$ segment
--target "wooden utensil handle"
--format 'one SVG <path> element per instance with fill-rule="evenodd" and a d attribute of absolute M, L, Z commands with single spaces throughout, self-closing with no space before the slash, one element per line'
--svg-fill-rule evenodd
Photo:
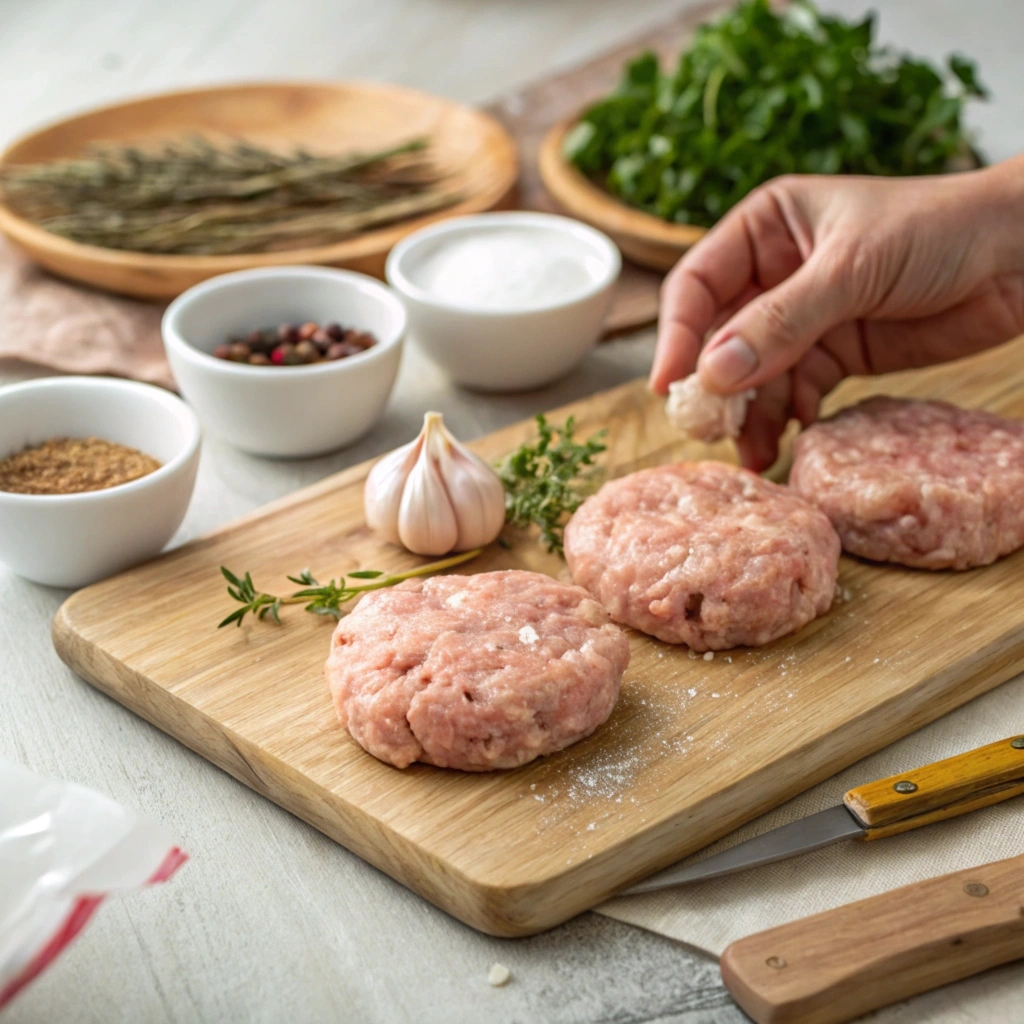
<path fill-rule="evenodd" d="M 867 838 L 875 838 L 966 812 L 1024 792 L 1024 737 L 1012 737 L 975 750 L 850 790 L 844 797 L 845 805 L 871 830 L 880 830 Z"/>
<path fill-rule="evenodd" d="M 757 1024 L 839 1024 L 883 1006 L 1024 956 L 1024 855 L 935 878 L 764 931 L 728 946 L 721 960 L 721 977 L 737 1002 Z"/>

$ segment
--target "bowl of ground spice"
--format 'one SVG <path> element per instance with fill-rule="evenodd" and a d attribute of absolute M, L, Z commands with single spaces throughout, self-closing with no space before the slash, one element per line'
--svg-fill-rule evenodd
<path fill-rule="evenodd" d="M 16 573 L 37 582 L 60 587 L 78 587 L 113 574 L 158 553 L 178 530 L 191 498 L 199 458 L 200 430 L 194 413 L 175 395 L 153 386 L 106 378 L 57 377 L 0 387 L 0 561 Z"/>

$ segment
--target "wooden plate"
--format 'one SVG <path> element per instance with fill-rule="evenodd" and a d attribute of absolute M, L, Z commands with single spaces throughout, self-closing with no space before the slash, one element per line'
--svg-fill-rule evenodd
<path fill-rule="evenodd" d="M 708 229 L 697 226 L 674 224 L 624 204 L 594 184 L 563 158 L 563 142 L 568 131 L 576 122 L 576 118 L 557 123 L 544 138 L 539 155 L 539 170 L 546 188 L 568 213 L 602 230 L 615 240 L 624 254 L 635 263 L 658 270 L 666 271 L 672 267 L 684 252 L 705 235 Z"/>
<path fill-rule="evenodd" d="M 17 140 L 0 157 L 0 164 L 34 162 L 74 156 L 95 142 L 160 140 L 197 134 L 239 137 L 272 146 L 303 145 L 314 151 L 329 153 L 382 147 L 419 135 L 431 136 L 437 161 L 454 175 L 454 187 L 466 198 L 440 212 L 372 230 L 333 244 L 260 254 L 217 256 L 152 255 L 89 246 L 58 237 L 25 220 L 0 203 L 0 229 L 48 269 L 60 275 L 112 291 L 150 299 L 168 299 L 210 276 L 250 267 L 286 264 L 322 264 L 340 266 L 382 276 L 387 253 L 403 236 L 435 220 L 507 205 L 518 174 L 515 144 L 498 122 L 488 115 L 441 98 L 395 86 L 358 82 L 237 85 L 168 93 L 102 108 L 55 124 Z"/>

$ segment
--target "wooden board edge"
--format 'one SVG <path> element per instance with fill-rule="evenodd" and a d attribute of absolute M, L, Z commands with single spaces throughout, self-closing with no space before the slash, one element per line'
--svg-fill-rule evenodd
<path fill-rule="evenodd" d="M 587 861 L 546 877 L 495 883 L 485 878 L 475 878 L 452 863 L 435 857 L 366 813 L 321 789 L 303 796 L 303 776 L 136 672 L 127 669 L 75 631 L 73 598 L 60 607 L 53 624 L 53 643 L 61 659 L 86 681 L 251 788 L 314 827 L 444 911 L 477 930 L 500 937 L 523 937 L 550 929 L 615 896 L 618 891 L 709 844 L 876 751 L 1012 678 L 1024 667 L 1024 619 L 1012 636 L 1004 637 L 976 653 L 972 670 L 955 690 L 940 689 L 941 673 L 922 683 L 909 702 L 905 692 L 848 722 L 836 736 L 851 732 L 858 738 L 843 746 L 842 756 L 829 756 L 817 739 L 786 755 L 796 780 L 782 789 L 777 788 L 778 762 L 763 765 L 730 788 L 735 811 L 719 817 L 717 825 L 703 830 L 699 847 L 682 839 L 705 807 L 705 800 L 689 806 L 651 828 L 641 844 L 629 836 Z M 255 767 L 258 762 L 272 763 L 274 779 Z M 346 831 L 339 821 L 360 821 L 360 828 Z M 202 737 L 197 739 L 195 721 L 203 722 Z M 188 708 L 188 727 L 179 711 Z M 160 715 L 149 709 L 159 705 Z"/>

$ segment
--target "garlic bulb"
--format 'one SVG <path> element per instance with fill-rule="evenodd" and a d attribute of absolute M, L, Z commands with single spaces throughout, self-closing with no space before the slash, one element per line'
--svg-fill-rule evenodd
<path fill-rule="evenodd" d="M 369 473 L 364 490 L 364 510 L 367 524 L 389 540 L 419 555 L 440 555 L 453 551 L 465 551 L 488 544 L 498 536 L 506 518 L 504 488 L 497 474 L 480 458 L 457 441 L 446 428 L 440 413 L 428 412 L 425 416 L 423 429 L 416 439 L 381 458 Z"/>

